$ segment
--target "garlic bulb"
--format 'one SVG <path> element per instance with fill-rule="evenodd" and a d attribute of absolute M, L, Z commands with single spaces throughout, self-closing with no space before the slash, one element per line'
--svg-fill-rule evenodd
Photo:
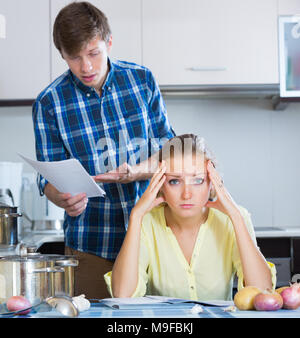
<path fill-rule="evenodd" d="M 72 297 L 73 300 L 77 306 L 80 313 L 81 312 L 87 310 L 90 308 L 90 303 L 88 299 L 86 299 L 84 294 L 82 294 L 82 295 L 74 297 Z"/>

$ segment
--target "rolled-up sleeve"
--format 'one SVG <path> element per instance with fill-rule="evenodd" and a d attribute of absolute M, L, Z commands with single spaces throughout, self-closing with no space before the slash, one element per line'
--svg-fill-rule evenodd
<path fill-rule="evenodd" d="M 67 159 L 69 157 L 67 153 L 60 135 L 59 129 L 57 126 L 56 120 L 54 114 L 54 109 L 52 108 L 50 103 L 46 104 L 47 108 L 46 109 L 38 98 L 33 105 L 32 111 L 32 115 L 35 138 L 36 157 L 38 161 L 58 161 Z M 45 186 L 47 184 L 47 180 L 40 175 L 38 175 L 37 182 L 39 190 L 41 195 L 43 195 Z"/>
<path fill-rule="evenodd" d="M 244 286 L 244 278 L 243 274 L 242 265 L 240 258 L 239 252 L 236 241 L 234 239 L 233 246 L 233 265 L 238 279 L 238 283 L 237 286 L 238 290 L 242 289 Z M 246 226 L 251 237 L 257 247 L 257 243 L 253 225 L 251 220 L 251 216 L 249 212 L 245 209 L 241 207 L 240 206 L 240 210 L 245 222 Z M 276 269 L 275 265 L 271 262 L 267 261 L 268 266 L 270 270 L 272 281 L 272 288 L 275 289 L 276 287 Z M 260 250 L 258 246 L 257 248 L 259 250 Z"/>

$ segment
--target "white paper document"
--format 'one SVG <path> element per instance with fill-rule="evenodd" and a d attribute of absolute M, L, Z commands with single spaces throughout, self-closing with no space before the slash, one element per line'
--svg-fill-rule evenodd
<path fill-rule="evenodd" d="M 106 298 L 101 300 L 101 303 L 112 308 L 119 309 L 129 309 L 135 307 L 141 307 L 146 306 L 148 307 L 167 304 L 173 305 L 183 303 L 196 303 L 208 306 L 215 306 L 222 307 L 226 306 L 233 305 L 233 301 L 218 300 L 204 301 L 197 301 L 177 298 L 160 296 L 155 296 L 147 295 L 143 297 L 121 298 Z"/>
<path fill-rule="evenodd" d="M 87 172 L 81 164 L 77 159 L 71 159 L 59 161 L 47 162 L 38 161 L 27 158 L 20 154 L 18 155 L 23 159 L 29 164 L 38 172 L 49 182 L 58 190 L 63 193 L 69 193 L 73 196 L 80 193 L 86 193 L 87 197 L 93 197 L 104 196 L 105 192 L 93 179 Z"/>
<path fill-rule="evenodd" d="M 152 296 L 148 295 L 150 296 L 145 296 L 149 299 L 154 300 L 159 300 L 162 302 L 168 302 L 174 304 L 174 303 L 187 302 L 192 302 L 199 303 L 203 305 L 212 306 L 219 306 L 217 307 L 229 306 L 234 305 L 234 302 L 230 300 L 201 300 L 197 301 L 182 299 L 169 297 L 157 296 Z"/>
<path fill-rule="evenodd" d="M 106 298 L 101 300 L 101 303 L 113 308 L 120 308 L 128 306 L 137 305 L 150 305 L 164 303 L 167 301 L 158 299 L 153 299 L 146 297 L 133 297 L 131 298 Z"/>

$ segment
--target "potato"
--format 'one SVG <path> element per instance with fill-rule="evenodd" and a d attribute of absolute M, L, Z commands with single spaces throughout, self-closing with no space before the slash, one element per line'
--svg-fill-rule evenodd
<path fill-rule="evenodd" d="M 237 292 L 234 297 L 234 303 L 236 307 L 240 310 L 254 310 L 254 299 L 257 294 L 261 293 L 261 291 L 259 288 L 251 286 L 247 286 Z"/>

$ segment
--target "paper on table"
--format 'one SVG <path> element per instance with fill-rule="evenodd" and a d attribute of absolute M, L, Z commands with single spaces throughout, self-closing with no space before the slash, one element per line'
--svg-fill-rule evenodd
<path fill-rule="evenodd" d="M 220 300 L 204 301 L 199 301 L 184 299 L 168 297 L 160 296 L 149 296 L 142 297 L 124 298 L 110 298 L 102 299 L 100 302 L 107 306 L 118 309 L 126 309 L 136 306 L 148 306 L 160 304 L 168 304 L 191 303 L 196 303 L 209 306 L 220 306 L 218 307 L 233 305 L 233 301 Z"/>
<path fill-rule="evenodd" d="M 32 160 L 23 156 L 24 155 L 18 154 L 37 171 L 49 182 L 57 189 L 61 192 L 66 193 L 70 193 L 71 195 L 75 195 L 81 193 L 86 193 L 88 198 L 90 197 L 105 196 L 105 191 L 99 187 L 93 179 L 86 171 L 79 161 L 76 159 L 71 159 L 59 161 L 48 162 L 44 162 Z"/>
<path fill-rule="evenodd" d="M 120 309 L 135 306 L 146 305 L 150 305 L 166 303 L 164 299 L 159 299 L 159 297 L 154 299 L 153 299 L 146 297 L 134 297 L 130 298 L 106 298 L 101 300 L 101 303 L 112 308 Z"/>
<path fill-rule="evenodd" d="M 195 301 L 197 300 L 191 300 L 176 298 L 169 297 L 155 296 L 146 296 L 146 297 L 151 299 L 154 300 L 156 299 L 161 301 L 162 302 L 166 302 L 174 304 L 176 303 L 185 302 L 189 302 L 198 303 L 203 305 L 212 306 L 220 306 L 218 307 L 234 305 L 234 303 L 233 301 L 225 300 L 209 300 L 205 301 L 203 300 Z"/>

